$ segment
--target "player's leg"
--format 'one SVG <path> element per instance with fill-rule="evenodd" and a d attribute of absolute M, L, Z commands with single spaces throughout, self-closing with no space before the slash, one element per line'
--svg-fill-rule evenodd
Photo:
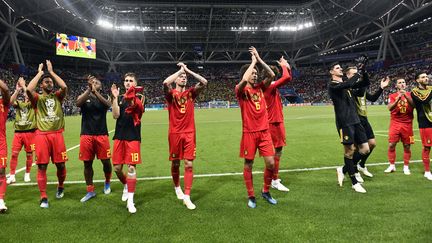
<path fill-rule="evenodd" d="M 55 163 L 57 170 L 58 185 L 56 194 L 56 198 L 58 198 L 59 199 L 64 197 L 64 183 L 66 176 L 67 171 L 66 169 L 65 162 L 57 162 L 59 163 Z"/>
<path fill-rule="evenodd" d="M 428 180 L 432 180 L 432 175 L 430 171 L 430 149 L 432 145 L 432 128 L 420 128 L 420 133 L 422 140 L 423 147 L 422 152 L 422 159 L 424 167 L 424 177 L 428 179 Z"/>
<path fill-rule="evenodd" d="M 369 177 L 373 177 L 373 174 L 369 172 L 365 164 L 368 158 L 376 146 L 376 142 L 375 138 L 370 138 L 372 139 L 368 139 L 368 143 L 370 152 L 362 156 L 360 162 L 359 162 L 357 167 L 358 171 L 362 172 L 365 176 Z"/>
<path fill-rule="evenodd" d="M 126 176 L 123 171 L 123 164 L 125 164 L 125 157 L 130 155 L 126 155 L 125 146 L 125 141 L 116 139 L 114 142 L 113 148 L 112 159 L 113 164 L 116 175 L 120 181 L 123 185 L 122 201 L 127 201 L 128 189 L 127 183 Z"/>
<path fill-rule="evenodd" d="M 247 190 L 248 198 L 248 207 L 253 208 L 257 207 L 256 206 L 256 200 L 254 192 L 253 181 L 253 176 L 252 172 L 254 160 L 249 159 L 245 159 L 244 162 L 244 167 L 243 174 L 245 185 Z"/>
<path fill-rule="evenodd" d="M 192 202 L 190 198 L 190 194 L 193 182 L 193 160 L 191 160 L 185 159 L 184 162 L 185 169 L 184 174 L 184 189 L 185 189 L 184 193 L 184 197 L 183 201 L 187 208 L 192 210 L 196 208 L 196 207 Z"/>
<path fill-rule="evenodd" d="M 86 183 L 87 188 L 87 192 L 85 196 L 79 201 L 84 202 L 85 202 L 96 196 L 96 194 L 94 191 L 94 186 L 93 181 L 94 171 L 92 166 L 93 162 L 93 160 L 86 160 L 88 161 L 84 161 L 84 176 Z"/>
<path fill-rule="evenodd" d="M 35 132 L 30 132 L 25 134 L 24 144 L 26 153 L 26 171 L 24 175 L 24 180 L 25 182 L 29 182 L 31 181 L 30 174 L 31 168 L 33 164 L 33 154 L 35 150 L 35 146 L 34 142 Z"/>
<path fill-rule="evenodd" d="M 112 165 L 110 159 L 102 159 L 101 161 L 103 165 L 103 169 L 105 178 L 104 189 L 104 194 L 110 194 L 111 190 L 110 186 L 110 182 L 112 174 Z"/>
<path fill-rule="evenodd" d="M 93 144 L 95 148 L 94 148 L 96 152 L 97 158 L 101 160 L 103 167 L 104 174 L 105 178 L 104 189 L 103 188 L 104 194 L 108 194 L 111 193 L 110 182 L 112 175 L 112 165 L 110 160 L 111 156 L 111 151 L 110 147 L 109 138 L 106 134 L 101 136 L 94 136 L 94 140 L 95 142 Z"/>
<path fill-rule="evenodd" d="M 49 143 L 47 137 L 47 135 L 43 134 L 37 134 L 35 137 L 35 151 L 37 159 L 36 163 L 38 168 L 37 175 L 37 180 L 38 186 L 40 193 L 40 208 L 48 208 L 49 206 L 48 202 L 48 198 L 46 190 L 47 186 L 47 167 L 49 162 L 50 156 L 50 152 Z"/>
<path fill-rule="evenodd" d="M 16 182 L 15 174 L 16 172 L 16 168 L 18 163 L 18 159 L 19 153 L 23 145 L 22 137 L 20 133 L 15 133 L 13 138 L 12 145 L 12 153 L 10 163 L 10 168 L 9 177 L 7 180 L 7 184 L 11 184 Z"/>
<path fill-rule="evenodd" d="M 127 184 L 128 188 L 127 207 L 129 212 L 132 213 L 136 213 L 137 210 L 136 209 L 134 203 L 134 196 L 136 185 L 137 180 L 136 179 L 136 165 L 129 164 L 128 167 Z"/>
<path fill-rule="evenodd" d="M 383 172 L 387 173 L 391 173 L 395 171 L 396 171 L 395 163 L 396 159 L 396 148 L 397 142 L 389 142 L 388 151 L 388 155 L 389 167 Z"/>
<path fill-rule="evenodd" d="M 284 192 L 288 192 L 289 190 L 286 186 L 281 183 L 281 179 L 279 178 L 279 174 L 280 160 L 282 155 L 282 151 L 283 147 L 277 147 L 276 149 L 275 147 L 274 165 L 274 169 L 272 181 L 271 183 L 271 187 Z"/>
<path fill-rule="evenodd" d="M 43 208 L 48 208 L 49 206 L 48 202 L 48 198 L 46 190 L 47 186 L 47 173 L 46 175 L 47 170 L 48 162 L 43 163 L 39 162 L 39 158 L 37 164 L 38 168 L 37 181 L 39 190 L 40 192 L 40 207 Z"/>
<path fill-rule="evenodd" d="M 411 158 L 411 150 L 410 148 L 411 144 L 403 144 L 404 152 L 403 158 L 404 162 L 404 164 L 403 171 L 405 175 L 410 175 L 411 173 L 409 167 L 409 162 Z"/>
<path fill-rule="evenodd" d="M 6 175 L 6 169 L 5 171 L 6 166 L 6 162 L 3 162 L 3 164 L 0 160 L 0 213 L 5 213 L 7 209 L 4 200 L 5 195 L 7 186 Z"/>
<path fill-rule="evenodd" d="M 179 200 L 183 200 L 184 198 L 184 194 L 181 188 L 180 183 L 180 158 L 184 157 L 180 154 L 182 150 L 180 148 L 184 147 L 181 143 L 180 135 L 178 134 L 170 133 L 168 137 L 169 147 L 169 159 L 171 162 L 171 174 L 173 182 L 176 195 Z"/>
<path fill-rule="evenodd" d="M 263 156 L 265 164 L 264 175 L 264 180 L 262 192 L 262 197 L 269 203 L 273 205 L 277 204 L 277 202 L 271 195 L 269 191 L 271 185 L 272 177 L 273 179 L 274 167 L 274 156 Z"/>
<path fill-rule="evenodd" d="M 171 174 L 173 182 L 176 195 L 179 200 L 183 200 L 184 198 L 184 194 L 181 188 L 180 183 L 180 171 L 179 173 L 180 167 L 180 160 L 176 159 L 171 161 Z"/>

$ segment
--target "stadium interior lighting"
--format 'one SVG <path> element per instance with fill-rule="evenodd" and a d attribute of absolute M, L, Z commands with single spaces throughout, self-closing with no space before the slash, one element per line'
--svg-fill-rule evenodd
<path fill-rule="evenodd" d="M 269 28 L 269 31 L 278 31 L 293 32 L 309 28 L 313 26 L 314 26 L 312 22 L 308 22 L 300 24 L 293 26 L 295 25 L 284 25 L 272 27 Z"/>
<path fill-rule="evenodd" d="M 241 27 L 231 27 L 231 31 L 254 31 L 258 30 L 258 27 L 254 26 L 255 27 L 251 26 L 243 26 Z"/>
<path fill-rule="evenodd" d="M 112 29 L 113 28 L 113 24 L 105 20 L 99 19 L 101 20 L 98 20 L 97 24 L 104 28 Z"/>

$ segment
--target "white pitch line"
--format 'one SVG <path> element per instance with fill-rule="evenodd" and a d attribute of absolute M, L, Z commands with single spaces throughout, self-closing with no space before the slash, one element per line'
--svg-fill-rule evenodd
<path fill-rule="evenodd" d="M 325 170 L 335 169 L 341 165 L 336 166 L 330 166 L 310 168 L 303 168 L 293 169 L 279 170 L 279 173 L 298 172 L 316 171 Z M 194 175 L 195 178 L 204 178 L 215 177 L 230 176 L 234 176 L 243 175 L 243 172 L 234 172 L 230 173 L 224 173 L 206 174 L 202 174 Z M 138 181 L 161 180 L 168 180 L 173 178 L 170 176 L 157 176 L 153 177 L 147 177 L 137 178 Z M 33 182 L 31 183 L 15 183 L 8 186 L 33 186 L 38 184 Z M 384 162 L 382 163 L 368 163 L 367 165 L 368 167 L 375 166 L 388 165 L 388 162 Z M 81 181 L 65 181 L 64 184 L 83 184 L 86 182 L 83 180 Z M 100 183 L 105 182 L 105 180 L 94 180 L 93 183 Z M 52 185 L 56 185 L 59 183 L 55 181 L 53 182 L 49 182 L 46 184 Z M 417 163 L 422 162 L 422 160 L 413 160 L 409 163 Z M 263 174 L 263 171 L 253 171 L 253 174 Z M 395 164 L 403 164 L 403 161 L 399 161 Z M 112 182 L 118 182 L 118 179 L 113 179 Z M 180 177 L 183 178 L 183 176 Z"/>
<path fill-rule="evenodd" d="M 78 144 L 72 147 L 67 149 L 66 152 L 68 152 L 77 148 L 80 147 L 80 144 Z M 19 173 L 20 172 L 25 170 L 26 168 L 27 167 L 23 167 L 21 168 L 17 170 L 16 170 L 15 174 Z M 115 131 L 115 129 L 112 130 L 108 132 L 109 134 Z M 10 175 L 11 174 L 7 174 L 6 177 L 9 177 Z M 32 166 L 34 166 L 37 164 L 33 163 Z"/>

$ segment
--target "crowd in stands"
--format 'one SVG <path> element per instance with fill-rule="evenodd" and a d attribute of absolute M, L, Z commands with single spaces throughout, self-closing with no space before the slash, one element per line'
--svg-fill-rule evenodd
<path fill-rule="evenodd" d="M 229 66 L 211 66 L 200 69 L 194 66 L 194 70 L 208 79 L 208 86 L 199 97 L 197 102 L 222 101 L 236 102 L 234 89 L 239 80 L 239 65 Z M 328 70 L 323 67 L 311 66 L 313 67 L 302 67 L 296 70 L 294 79 L 283 88 L 291 90 L 305 103 L 331 103 L 327 91 L 327 84 L 329 80 Z M 152 66 L 145 67 L 138 70 L 126 70 L 129 71 L 135 71 L 139 78 L 139 85 L 144 86 L 147 105 L 164 103 L 164 95 L 162 85 L 163 80 L 171 74 L 179 69 L 174 65 L 160 67 Z M 380 84 L 380 80 L 388 75 L 393 79 L 397 77 L 405 78 L 410 90 L 415 86 L 414 74 L 420 70 L 427 72 L 428 74 L 432 73 L 432 60 L 425 60 L 421 63 L 409 63 L 406 65 L 391 67 L 377 70 L 369 69 L 371 84 L 369 88 L 372 93 L 377 90 Z M 86 76 L 89 74 L 84 72 L 79 74 L 69 70 L 55 70 L 66 82 L 69 88 L 69 92 L 67 97 L 63 104 L 63 108 L 66 115 L 78 114 L 80 109 L 75 106 L 76 98 L 87 88 L 86 83 Z M 16 81 L 20 75 L 24 77 L 29 82 L 36 72 L 36 70 L 28 67 L 25 74 L 18 74 L 16 70 L 8 69 L 6 65 L 0 65 L 0 79 L 5 80 L 12 93 L 15 88 Z M 113 83 L 122 88 L 122 73 L 104 73 L 99 74 L 91 73 L 97 76 L 103 82 L 103 88 L 102 93 L 107 96 L 110 94 L 110 88 Z M 390 88 L 386 89 L 383 94 L 376 103 L 381 104 L 386 102 L 388 94 L 396 91 L 393 83 Z M 189 75 L 189 85 L 193 85 L 197 82 Z M 289 101 L 284 99 L 285 103 Z"/>

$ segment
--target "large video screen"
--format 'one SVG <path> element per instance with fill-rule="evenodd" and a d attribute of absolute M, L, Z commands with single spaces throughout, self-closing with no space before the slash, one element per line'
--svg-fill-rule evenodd
<path fill-rule="evenodd" d="M 56 33 L 56 55 L 75 57 L 84 58 L 96 59 L 96 39 L 92 38 L 72 35 L 68 35 L 63 33 Z"/>

